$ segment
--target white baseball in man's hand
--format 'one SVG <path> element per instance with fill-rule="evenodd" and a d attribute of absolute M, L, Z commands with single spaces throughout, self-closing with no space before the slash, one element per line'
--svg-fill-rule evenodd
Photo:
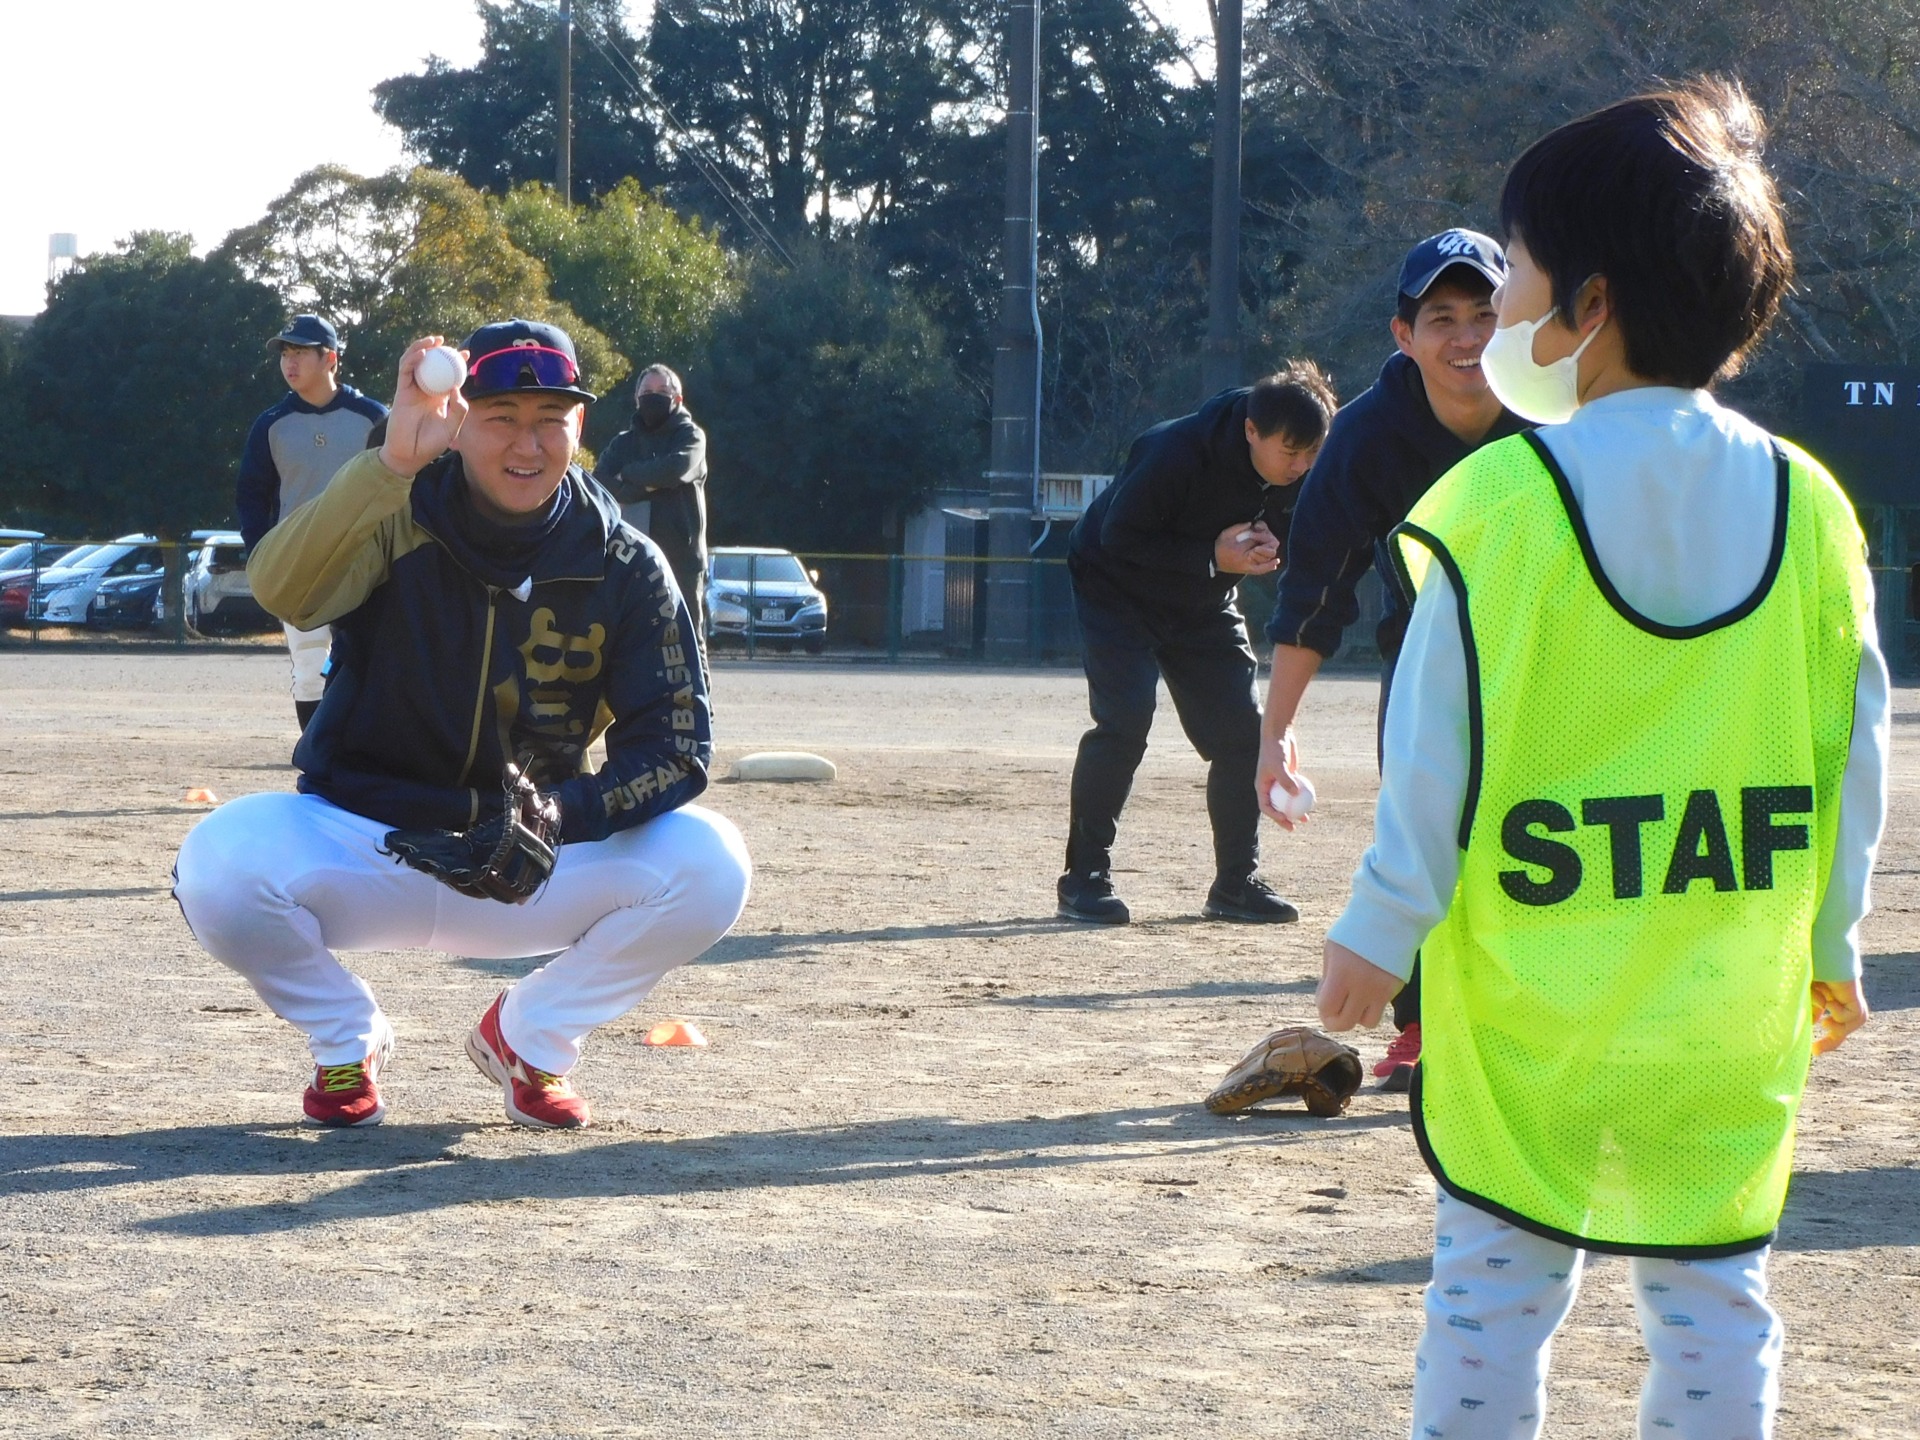
<path fill-rule="evenodd" d="M 411 478 L 454 443 L 469 412 L 469 404 L 458 388 L 467 367 L 455 351 L 452 356 L 454 375 L 441 374 L 449 388 L 435 393 L 426 389 L 425 365 L 442 346 L 442 336 L 428 335 L 414 339 L 400 358 L 392 406 L 388 417 L 386 437 L 379 453 L 380 462 L 399 475 Z"/>
<path fill-rule="evenodd" d="M 1271 805 L 1290 821 L 1297 823 L 1305 818 L 1314 808 L 1316 794 L 1311 781 L 1304 775 L 1297 774 L 1292 777 L 1299 788 L 1297 793 L 1290 792 L 1277 780 L 1271 787 L 1269 797 Z"/>
<path fill-rule="evenodd" d="M 452 392 L 463 384 L 468 372 L 466 361 L 459 351 L 445 345 L 435 345 L 421 355 L 414 374 L 415 383 L 423 393 L 436 396 Z"/>

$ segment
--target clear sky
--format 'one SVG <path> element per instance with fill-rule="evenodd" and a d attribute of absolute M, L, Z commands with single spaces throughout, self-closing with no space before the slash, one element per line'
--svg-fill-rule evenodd
<path fill-rule="evenodd" d="M 430 53 L 463 67 L 477 59 L 481 29 L 475 0 L 333 0 L 298 6 L 268 0 L 91 0 L 70 10 L 49 0 L 0 0 L 0 66 L 9 95 L 9 133 L 0 146 L 0 314 L 32 314 L 43 308 L 49 234 L 74 232 L 82 252 L 105 249 L 137 228 L 187 231 L 202 251 L 261 214 L 304 170 L 332 161 L 369 174 L 404 160 L 397 135 L 371 111 L 371 87 L 381 79 L 418 70 Z M 1178 29 L 1211 40 L 1206 0 L 1135 0 Z M 652 0 L 627 0 L 638 30 Z"/>

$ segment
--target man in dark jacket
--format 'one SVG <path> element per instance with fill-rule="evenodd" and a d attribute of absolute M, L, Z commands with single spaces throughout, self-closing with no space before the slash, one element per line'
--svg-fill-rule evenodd
<path fill-rule="evenodd" d="M 1371 388 L 1341 410 L 1300 493 L 1293 518 L 1293 562 L 1280 580 L 1277 603 L 1266 632 L 1274 647 L 1254 801 L 1273 815 L 1269 791 L 1279 775 L 1299 768 L 1291 726 L 1306 688 L 1322 662 L 1339 648 L 1344 631 L 1358 616 L 1356 586 L 1371 564 L 1383 577 L 1387 604 L 1375 634 L 1382 659 L 1380 718 L 1383 722 L 1395 661 L 1412 610 L 1386 546 L 1388 536 L 1435 481 L 1479 446 L 1530 427 L 1502 407 L 1481 373 L 1480 356 L 1496 325 L 1492 291 L 1505 279 L 1506 259 L 1496 241 L 1476 232 L 1456 228 L 1422 240 L 1404 257 L 1391 329 L 1397 347 Z M 1418 970 L 1393 1003 L 1399 1035 L 1374 1071 L 1391 1090 L 1407 1090 L 1420 1051 Z"/>
<path fill-rule="evenodd" d="M 596 468 L 596 477 L 614 494 L 628 523 L 652 538 L 666 556 L 694 615 L 695 633 L 704 650 L 706 634 L 706 436 L 686 409 L 680 377 L 669 367 L 656 363 L 642 371 L 636 383 L 634 425 L 611 439 Z"/>
<path fill-rule="evenodd" d="M 307 1037 L 317 1070 L 302 1103 L 309 1120 L 337 1127 L 378 1123 L 386 1111 L 377 1083 L 394 1035 L 369 987 L 340 964 L 336 951 L 429 947 L 492 960 L 555 955 L 495 999 L 467 1039 L 467 1055 L 501 1089 L 508 1118 L 527 1127 L 584 1126 L 589 1108 L 568 1079 L 588 1033 L 638 1004 L 666 972 L 697 957 L 729 930 L 744 904 L 750 866 L 737 829 L 691 802 L 706 788 L 711 745 L 706 679 L 680 592 L 654 544 L 620 521 L 613 498 L 575 464 L 585 403 L 571 339 L 554 326 L 513 320 L 483 327 L 467 341 L 471 372 L 461 392 L 430 396 L 414 380 L 432 335 L 407 348 L 383 442 L 348 461 L 322 494 L 282 520 L 256 546 L 248 570 L 262 604 L 297 626 L 335 625 L 334 674 L 296 752 L 300 792 L 246 795 L 214 811 L 186 837 L 175 868 L 175 895 L 196 938 Z M 393 830 L 467 830 L 501 815 L 508 764 L 514 763 L 559 807 L 561 844 L 549 880 L 525 905 L 476 898 L 396 861 L 386 839 Z M 606 763 L 591 770 L 587 748 L 605 727 Z"/>
<path fill-rule="evenodd" d="M 1256 663 L 1234 595 L 1241 576 L 1271 573 L 1283 563 L 1294 486 L 1310 465 L 1334 412 L 1334 393 L 1314 366 L 1300 361 L 1250 387 L 1220 392 L 1193 414 L 1155 426 L 1136 439 L 1119 473 L 1075 525 L 1069 539 L 1069 567 L 1081 630 L 1093 726 L 1080 741 L 1072 782 L 1066 869 L 1056 885 L 1061 918 L 1112 924 L 1127 923 L 1131 914 L 1111 883 L 1111 857 L 1119 818 L 1147 743 L 1159 680 L 1164 677 L 1189 740 L 1210 766 L 1207 793 L 1217 872 L 1203 909 L 1210 918 L 1255 922 L 1296 921 L 1299 913 L 1257 876 L 1259 810 L 1249 790 L 1259 754 L 1260 716 L 1252 691 Z"/>

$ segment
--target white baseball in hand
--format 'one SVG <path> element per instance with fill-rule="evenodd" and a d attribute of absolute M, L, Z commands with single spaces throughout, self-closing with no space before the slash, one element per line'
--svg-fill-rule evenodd
<path fill-rule="evenodd" d="M 1299 788 L 1297 793 L 1291 793 L 1278 781 L 1274 782 L 1269 793 L 1270 804 L 1291 822 L 1303 821 L 1314 807 L 1316 795 L 1312 782 L 1304 775 L 1297 774 L 1292 777 Z"/>
<path fill-rule="evenodd" d="M 468 372 L 466 361 L 458 351 L 445 345 L 437 345 L 423 352 L 418 361 L 414 375 L 415 384 L 424 393 L 435 396 L 451 393 L 463 384 Z"/>

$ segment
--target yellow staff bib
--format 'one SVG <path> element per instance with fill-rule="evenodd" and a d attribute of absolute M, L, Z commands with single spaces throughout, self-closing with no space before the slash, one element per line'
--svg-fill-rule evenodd
<path fill-rule="evenodd" d="M 1810 1050 L 1811 927 L 1827 884 L 1870 597 L 1862 536 L 1847 500 L 1824 469 L 1799 450 L 1779 449 L 1774 545 L 1761 583 L 1735 610 L 1693 626 L 1664 626 L 1634 612 L 1603 574 L 1567 483 L 1544 444 L 1529 434 L 1481 448 L 1433 486 L 1396 533 L 1396 553 L 1415 589 L 1440 565 L 1456 592 L 1467 663 L 1472 755 L 1460 840 L 1465 855 L 1450 911 L 1422 948 L 1422 1058 L 1414 1099 L 1415 1130 L 1428 1165 L 1449 1192 L 1534 1231 L 1592 1249 L 1679 1256 L 1737 1253 L 1769 1242 L 1783 1205 Z"/>

